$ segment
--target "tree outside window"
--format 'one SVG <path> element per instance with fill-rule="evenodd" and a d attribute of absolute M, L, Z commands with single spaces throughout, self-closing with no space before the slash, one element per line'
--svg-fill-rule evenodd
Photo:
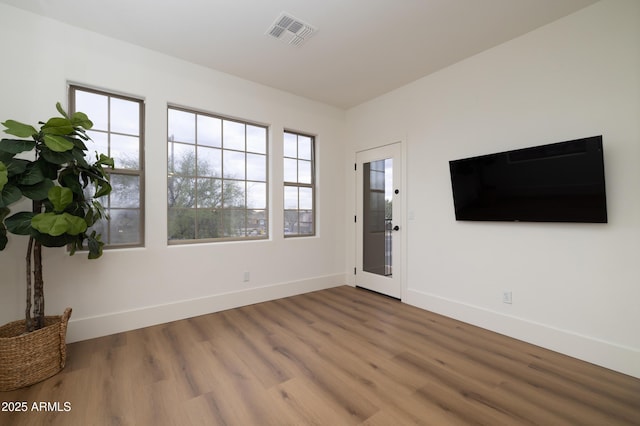
<path fill-rule="evenodd" d="M 171 243 L 218 240 L 263 239 L 268 237 L 267 182 L 267 127 L 259 125 L 169 106 L 168 113 L 168 238 Z"/>

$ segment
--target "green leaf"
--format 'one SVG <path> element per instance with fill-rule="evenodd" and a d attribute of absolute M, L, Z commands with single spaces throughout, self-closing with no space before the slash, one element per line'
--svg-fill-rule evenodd
<path fill-rule="evenodd" d="M 0 142 L 0 151 L 9 152 L 7 153 L 15 154 L 27 151 L 30 151 L 34 149 L 36 145 L 36 142 L 32 140 L 24 140 L 6 139 L 2 139 Z"/>
<path fill-rule="evenodd" d="M 66 138 L 62 136 L 48 134 L 44 134 L 44 142 L 46 146 L 50 149 L 55 152 L 65 152 L 73 149 L 75 145 L 70 141 Z"/>
<path fill-rule="evenodd" d="M 112 191 L 112 186 L 107 181 L 103 180 L 100 180 L 96 182 L 96 192 L 94 196 L 94 198 L 99 198 L 107 195 L 111 193 Z"/>
<path fill-rule="evenodd" d="M 56 152 L 51 150 L 45 147 L 41 152 L 42 157 L 47 161 L 51 163 L 60 165 L 71 162 L 75 159 L 72 153 L 68 151 L 62 152 Z"/>
<path fill-rule="evenodd" d="M 93 226 L 97 222 L 102 219 L 109 220 L 109 217 L 103 205 L 99 201 L 95 200 L 88 204 L 87 205 L 85 219 L 89 227 Z"/>
<path fill-rule="evenodd" d="M 18 181 L 19 185 L 34 185 L 43 181 L 45 177 L 43 173 L 38 164 L 34 163 L 30 163 L 27 167 L 25 173 L 21 175 Z"/>
<path fill-rule="evenodd" d="M 6 165 L 1 161 L 0 162 L 0 192 L 8 182 L 8 170 Z"/>
<path fill-rule="evenodd" d="M 85 158 L 85 152 L 80 149 L 77 148 L 72 150 L 73 157 L 74 157 L 79 166 L 83 168 L 87 168 L 91 167 L 87 162 Z"/>
<path fill-rule="evenodd" d="M 32 231 L 31 221 L 34 216 L 33 212 L 19 212 L 5 219 L 5 223 L 8 231 L 14 234 L 19 235 L 30 235 Z"/>
<path fill-rule="evenodd" d="M 8 153 L 3 151 L 0 151 L 0 161 L 6 162 L 4 163 L 6 164 L 12 160 L 15 155 L 15 154 Z"/>
<path fill-rule="evenodd" d="M 42 132 L 46 135 L 68 135 L 73 133 L 74 131 L 73 125 L 69 119 L 60 117 L 53 117 L 48 120 L 42 127 Z"/>
<path fill-rule="evenodd" d="M 85 211 L 87 207 L 88 209 L 88 203 L 87 203 L 83 201 L 74 201 L 74 202 L 69 205 L 69 206 L 65 208 L 65 212 L 72 214 L 72 215 L 84 218 L 85 216 Z M 89 226 L 89 224 L 86 225 Z"/>
<path fill-rule="evenodd" d="M 88 186 L 89 182 L 89 178 L 86 173 L 81 173 L 80 177 L 82 181 L 83 185 L 83 188 L 85 188 Z"/>
<path fill-rule="evenodd" d="M 76 252 L 78 250 L 82 250 L 82 241 L 79 241 L 79 238 L 75 238 L 68 246 L 70 256 L 73 256 Z"/>
<path fill-rule="evenodd" d="M 40 201 L 44 200 L 48 198 L 48 192 L 54 185 L 53 181 L 49 179 L 46 179 L 41 182 L 37 184 L 29 186 L 22 186 L 21 189 L 23 195 L 31 200 Z"/>
<path fill-rule="evenodd" d="M 89 250 L 88 259 L 96 259 L 102 256 L 104 243 L 100 240 L 101 236 L 99 233 L 97 236 L 94 230 L 91 235 L 87 237 L 88 246 Z"/>
<path fill-rule="evenodd" d="M 83 129 L 79 128 L 76 128 L 76 132 L 75 135 L 79 138 L 84 141 L 93 141 L 86 133 Z M 85 146 L 84 150 L 88 150 L 88 149 L 85 144 Z"/>
<path fill-rule="evenodd" d="M 81 112 L 74 112 L 71 117 L 71 121 L 72 125 L 77 127 L 81 127 L 85 129 L 90 129 L 94 126 L 92 122 L 85 113 Z"/>
<path fill-rule="evenodd" d="M 95 164 L 96 165 L 105 165 L 111 167 L 109 168 L 114 168 L 115 164 L 113 158 L 105 155 L 104 154 L 100 154 L 98 160 Z"/>
<path fill-rule="evenodd" d="M 67 113 L 66 112 L 62 107 L 61 103 L 59 102 L 56 103 L 56 108 L 57 110 L 63 117 L 68 118 L 69 118 Z"/>
<path fill-rule="evenodd" d="M 0 252 L 2 249 L 3 251 L 6 246 L 8 242 L 7 234 L 7 230 L 4 224 L 4 220 L 5 218 L 10 212 L 9 208 L 5 207 L 1 207 L 0 210 Z"/>
<path fill-rule="evenodd" d="M 53 236 L 59 236 L 63 234 L 77 235 L 87 230 L 87 225 L 83 218 L 66 213 L 57 214 L 53 212 L 47 212 L 45 213 L 39 213 L 32 218 L 32 227 L 38 231 Z"/>
<path fill-rule="evenodd" d="M 6 128 L 4 132 L 21 138 L 30 137 L 38 133 L 38 132 L 33 126 L 21 123 L 14 120 L 8 120 L 2 123 Z"/>
<path fill-rule="evenodd" d="M 62 212 L 73 200 L 73 193 L 71 189 L 64 187 L 54 186 L 48 190 L 48 197 L 53 205 L 56 212 Z"/>
<path fill-rule="evenodd" d="M 82 151 L 84 157 L 84 152 L 88 150 L 88 148 L 81 138 L 78 134 L 75 134 L 79 136 L 80 137 L 71 137 L 70 139 L 78 149 Z"/>
<path fill-rule="evenodd" d="M 41 233 L 34 229 L 32 233 L 33 238 L 44 246 L 49 247 L 63 247 L 68 244 L 72 243 L 77 236 L 72 236 L 68 234 L 63 234 L 59 236 L 52 236 L 45 233 Z"/>
<path fill-rule="evenodd" d="M 43 174 L 47 178 L 52 180 L 56 180 L 58 176 L 58 172 L 61 168 L 60 164 L 51 163 L 47 161 L 41 156 L 37 161 L 37 163 Z"/>
<path fill-rule="evenodd" d="M 7 233 L 6 229 L 2 223 L 0 221 L 0 251 L 4 250 L 8 242 Z"/>
<path fill-rule="evenodd" d="M 0 207 L 7 207 L 22 198 L 22 194 L 21 190 L 17 187 L 13 185 L 7 183 L 4 187 L 0 193 Z"/>
<path fill-rule="evenodd" d="M 79 195 L 83 195 L 83 190 L 79 180 L 79 176 L 73 169 L 67 168 L 60 173 L 58 180 L 61 185 L 66 187 L 70 189 L 75 193 Z"/>
<path fill-rule="evenodd" d="M 26 160 L 20 159 L 12 158 L 9 160 L 4 162 L 7 167 L 8 171 L 8 175 L 9 177 L 21 174 L 25 172 L 27 167 L 30 162 Z"/>

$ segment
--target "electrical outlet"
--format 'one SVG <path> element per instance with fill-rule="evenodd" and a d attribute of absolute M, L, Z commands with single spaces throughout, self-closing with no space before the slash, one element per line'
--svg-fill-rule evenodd
<path fill-rule="evenodd" d="M 245 282 L 249 282 L 250 280 L 250 275 L 249 271 L 245 271 L 243 275 L 243 281 Z"/>
<path fill-rule="evenodd" d="M 502 302 L 506 304 L 512 304 L 512 292 L 508 290 L 503 290 L 502 297 Z"/>

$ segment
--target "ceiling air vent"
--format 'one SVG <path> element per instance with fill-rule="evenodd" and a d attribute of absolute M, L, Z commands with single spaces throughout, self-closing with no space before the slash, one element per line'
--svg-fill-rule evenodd
<path fill-rule="evenodd" d="M 274 22 L 269 28 L 266 33 L 270 37 L 277 39 L 293 46 L 300 46 L 305 43 L 307 39 L 313 35 L 316 31 L 316 29 L 310 25 L 288 14 L 283 12 Z"/>

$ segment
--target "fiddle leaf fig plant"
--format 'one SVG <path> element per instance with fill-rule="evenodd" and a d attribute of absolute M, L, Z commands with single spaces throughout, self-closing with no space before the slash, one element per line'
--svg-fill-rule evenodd
<path fill-rule="evenodd" d="M 0 140 L 0 250 L 4 250 L 8 243 L 8 233 L 28 237 L 26 264 L 27 300 L 25 315 L 27 332 L 44 327 L 44 300 L 42 266 L 42 247 L 69 247 L 69 252 L 72 256 L 78 250 L 86 250 L 90 259 L 98 259 L 102 254 L 104 245 L 100 235 L 90 229 L 97 221 L 109 218 L 99 199 L 108 195 L 112 189 L 105 167 L 114 168 L 114 160 L 103 154 L 96 153 L 94 159 L 89 160 L 87 143 L 92 141 L 86 132 L 94 125 L 85 113 L 79 112 L 68 115 L 58 102 L 56 107 L 60 115 L 39 123 L 39 128 L 13 120 L 3 121 L 4 133 L 13 137 Z M 14 212 L 11 208 L 25 198 L 30 200 L 30 209 Z"/>

